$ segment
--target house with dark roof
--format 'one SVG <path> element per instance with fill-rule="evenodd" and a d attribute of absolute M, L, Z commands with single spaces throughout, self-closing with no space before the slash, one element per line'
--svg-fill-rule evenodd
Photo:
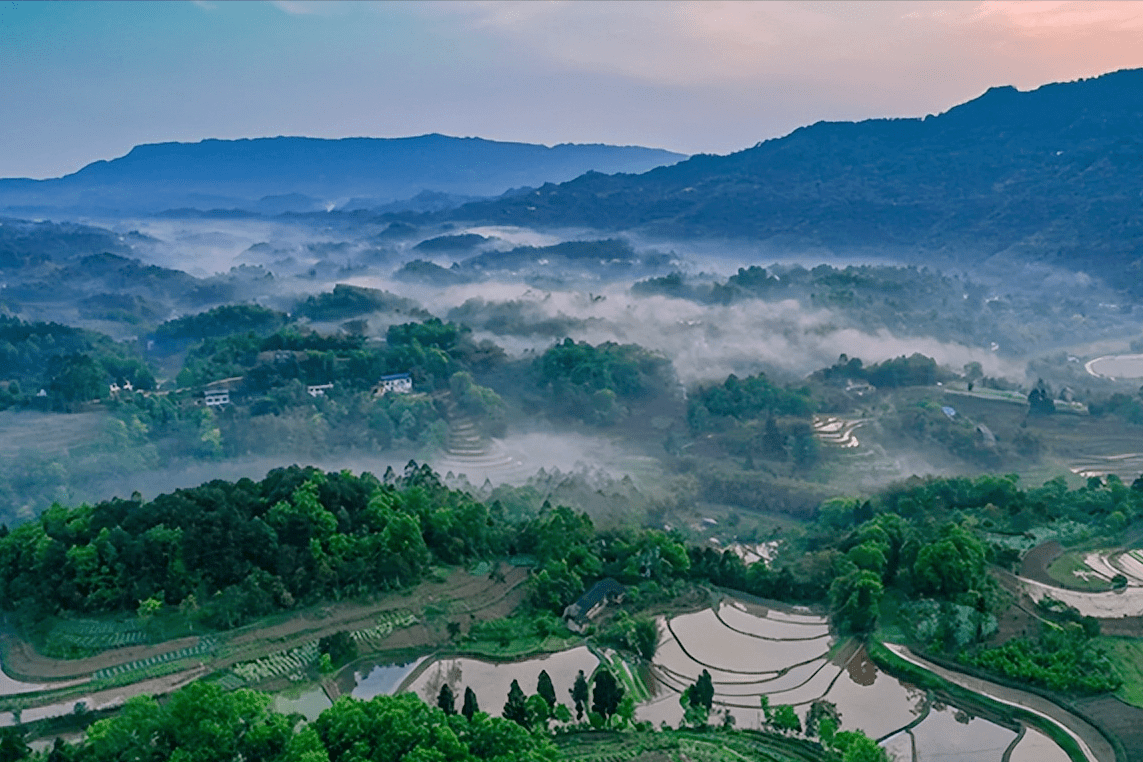
<path fill-rule="evenodd" d="M 601 613 L 608 603 L 621 603 L 627 589 L 615 580 L 611 578 L 606 578 L 598 582 L 582 595 L 577 601 L 565 608 L 563 615 L 569 629 L 575 632 L 584 632 L 589 624 Z"/>

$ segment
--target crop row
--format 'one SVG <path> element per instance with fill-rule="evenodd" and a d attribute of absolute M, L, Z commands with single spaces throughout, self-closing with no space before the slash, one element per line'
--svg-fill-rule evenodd
<path fill-rule="evenodd" d="M 130 622 L 84 619 L 77 620 L 63 620 L 57 623 L 52 634 L 53 640 L 60 645 L 67 647 L 76 647 L 91 650 L 100 650 L 140 644 L 147 642 L 147 633 L 135 622 Z"/>
<path fill-rule="evenodd" d="M 228 671 L 213 681 L 224 690 L 228 691 L 237 689 L 246 685 L 246 681 L 241 678 L 232 672 Z"/>
<path fill-rule="evenodd" d="M 96 671 L 93 676 L 93 680 L 101 680 L 125 673 L 147 669 L 153 666 L 201 655 L 213 651 L 217 644 L 216 640 L 211 637 L 202 637 L 195 645 L 115 666 Z"/>
<path fill-rule="evenodd" d="M 416 623 L 417 619 L 411 612 L 403 611 L 388 612 L 380 617 L 380 623 L 368 629 L 355 631 L 350 634 L 356 643 L 360 643 L 364 641 L 378 640 L 386 637 L 396 629 L 410 626 Z"/>
<path fill-rule="evenodd" d="M 54 638 L 59 645 L 76 647 L 91 650 L 103 650 L 134 645 L 140 645 L 147 642 L 147 637 L 144 632 L 137 630 L 123 632 L 82 635 L 67 633 L 61 633 Z"/>
<path fill-rule="evenodd" d="M 255 683 L 284 675 L 302 672 L 318 659 L 318 644 L 316 640 L 294 649 L 279 651 L 256 660 L 235 665 L 232 669 L 237 676 L 248 683 Z"/>
<path fill-rule="evenodd" d="M 143 632 L 137 621 L 126 621 L 83 619 L 62 619 L 57 622 L 55 627 L 59 632 L 77 635 L 93 635 L 114 634 L 128 632 Z"/>

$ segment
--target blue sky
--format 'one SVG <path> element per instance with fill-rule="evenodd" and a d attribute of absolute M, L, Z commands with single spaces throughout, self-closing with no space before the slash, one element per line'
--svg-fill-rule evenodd
<path fill-rule="evenodd" d="M 1026 88 L 1143 65 L 1143 4 L 1130 2 L 913 2 L 867 3 L 574 2 L 318 3 L 284 2 L 42 3 L 2 0 L 0 9 L 0 176 L 58 177 L 96 159 L 119 157 L 137 143 L 289 134 L 325 137 L 414 135 L 431 132 L 543 143 L 594 142 L 652 145 L 681 151 L 727 153 L 818 120 L 935 114 L 1001 83 Z"/>

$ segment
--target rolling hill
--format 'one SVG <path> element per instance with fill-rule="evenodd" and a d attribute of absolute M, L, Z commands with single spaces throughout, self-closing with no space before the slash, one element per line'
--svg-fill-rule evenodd
<path fill-rule="evenodd" d="M 608 231 L 633 230 L 654 236 L 741 239 L 765 243 L 777 250 L 825 249 L 836 252 L 887 253 L 915 261 L 929 261 L 935 256 L 969 264 L 993 257 L 1040 260 L 1118 280 L 1136 290 L 1143 253 L 1143 70 L 1126 70 L 1087 80 L 1047 85 L 1027 93 L 1003 86 L 939 115 L 913 119 L 878 119 L 854 123 L 818 123 L 726 156 L 701 155 L 638 175 L 587 174 L 564 184 L 550 184 L 519 196 L 468 204 L 450 213 L 453 218 L 534 226 L 588 226 Z"/>

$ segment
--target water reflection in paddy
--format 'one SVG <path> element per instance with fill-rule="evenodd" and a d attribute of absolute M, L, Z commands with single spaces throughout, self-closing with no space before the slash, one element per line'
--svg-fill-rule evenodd
<path fill-rule="evenodd" d="M 924 693 L 878 670 L 862 648 L 852 645 L 831 653 L 834 644 L 824 617 L 779 612 L 761 606 L 726 600 L 716 609 L 678 616 L 663 624 L 659 649 L 654 660 L 656 695 L 636 710 L 638 719 L 677 725 L 683 717 L 678 695 L 706 669 L 711 673 L 715 690 L 715 712 L 729 711 L 738 727 L 760 727 L 764 721 L 758 697 L 766 693 L 771 705 L 794 704 L 803 721 L 813 701 L 823 698 L 837 705 L 844 729 L 861 729 L 873 738 L 889 737 L 885 746 L 910 761 L 916 744 L 916 760 L 998 760 L 1017 736 L 1013 731 L 947 707 L 932 710 L 909 734 L 896 732 L 923 716 L 927 700 Z"/>
<path fill-rule="evenodd" d="M 963 712 L 952 707 L 944 707 L 940 710 L 934 709 L 912 732 L 915 742 L 918 762 L 1000 762 L 1005 751 L 1016 737 L 1016 732 L 979 718 L 972 718 Z"/>
<path fill-rule="evenodd" d="M 354 684 L 350 691 L 351 696 L 358 699 L 367 700 L 379 695 L 389 695 L 395 692 L 406 678 L 424 662 L 427 657 L 422 657 L 413 661 L 402 664 L 380 664 L 371 666 L 367 671 L 354 673 Z"/>
<path fill-rule="evenodd" d="M 1024 736 L 1013 751 L 1009 758 L 1009 762 L 1069 762 L 1069 758 L 1066 752 L 1042 732 L 1031 728 L 1027 728 Z"/>
<path fill-rule="evenodd" d="M 442 685 L 447 682 L 456 696 L 463 696 L 465 687 L 471 687 L 476 694 L 481 710 L 499 716 L 505 703 L 512 680 L 517 680 L 525 694 L 535 693 L 539 672 L 546 670 L 551 678 L 558 699 L 563 703 L 570 704 L 570 692 L 579 669 L 589 677 L 598 664 L 598 660 L 584 645 L 567 651 L 522 661 L 506 663 L 492 663 L 470 658 L 439 659 L 428 665 L 406 689 L 434 705 Z"/>
<path fill-rule="evenodd" d="M 800 626 L 774 622 L 766 636 L 759 635 L 772 620 L 755 618 L 753 635 L 743 634 L 726 626 L 710 608 L 703 611 L 676 617 L 669 622 L 669 629 L 685 654 L 695 662 L 727 672 L 756 674 L 766 672 L 775 672 L 794 664 L 805 662 L 825 653 L 829 646 L 827 637 L 808 640 L 788 638 L 802 636 L 789 634 L 791 627 L 801 631 Z M 815 628 L 807 628 L 812 634 Z"/>
<path fill-rule="evenodd" d="M 862 649 L 846 664 L 844 677 L 836 681 L 827 694 L 825 698 L 843 709 L 842 722 L 844 728 L 860 728 L 873 738 L 882 737 L 914 720 L 923 711 L 925 698 L 924 693 L 899 681 L 876 668 Z"/>

